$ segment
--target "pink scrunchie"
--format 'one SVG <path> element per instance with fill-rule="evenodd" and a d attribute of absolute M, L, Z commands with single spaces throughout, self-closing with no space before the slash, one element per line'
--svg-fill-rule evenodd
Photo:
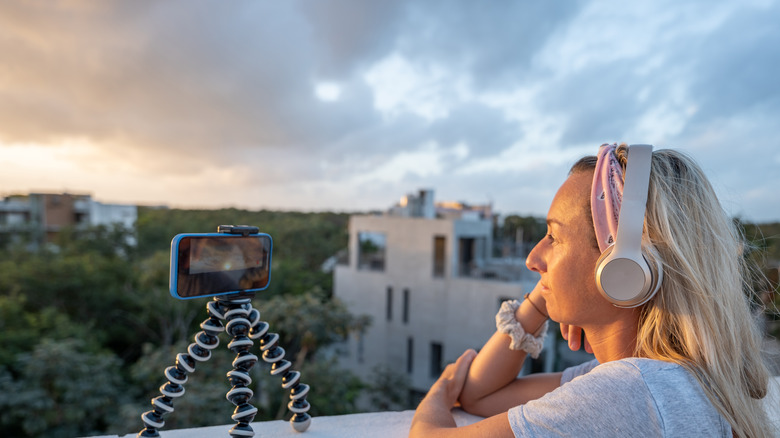
<path fill-rule="evenodd" d="M 617 235 L 618 223 L 623 193 L 623 169 L 615 153 L 618 144 L 602 144 L 597 155 L 598 160 L 594 174 L 591 193 L 591 210 L 597 241 L 601 252 L 613 244 Z"/>

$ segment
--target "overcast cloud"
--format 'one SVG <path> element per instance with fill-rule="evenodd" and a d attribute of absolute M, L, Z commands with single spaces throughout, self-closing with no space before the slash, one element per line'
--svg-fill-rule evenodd
<path fill-rule="evenodd" d="M 525 2 L 312 0 L 308 1 L 73 1 L 0 3 L 0 193 L 36 191 L 87 192 L 100 201 L 194 207 L 221 207 L 351 211 L 386 208 L 417 188 L 434 188 L 438 199 L 494 204 L 500 212 L 543 215 L 572 162 L 606 142 L 645 142 L 689 152 L 706 168 L 730 213 L 758 221 L 780 220 L 780 73 L 780 3 L 776 1 L 585 1 Z"/>

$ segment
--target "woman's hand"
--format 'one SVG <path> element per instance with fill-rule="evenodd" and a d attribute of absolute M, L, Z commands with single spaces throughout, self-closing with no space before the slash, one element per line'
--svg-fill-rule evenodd
<path fill-rule="evenodd" d="M 487 436 L 499 438 L 507 438 L 514 437 L 506 411 L 472 424 L 458 428 L 451 411 L 461 392 L 469 369 L 477 353 L 470 348 L 460 356 L 456 362 L 447 366 L 418 407 L 412 420 L 409 438 L 471 438 L 477 436 Z"/>
<path fill-rule="evenodd" d="M 475 350 L 469 349 L 464 352 L 455 362 L 447 365 L 438 379 L 430 389 L 429 394 L 438 397 L 449 408 L 454 406 L 463 388 L 467 374 L 473 360 L 477 354 Z"/>
<path fill-rule="evenodd" d="M 561 323 L 560 328 L 563 339 L 568 341 L 569 348 L 573 351 L 579 350 L 581 346 L 580 344 L 583 337 L 583 332 L 581 327 Z M 586 337 L 585 338 L 584 345 L 585 351 L 592 354 L 593 350 Z"/>
<path fill-rule="evenodd" d="M 475 350 L 469 349 L 460 356 L 455 363 L 447 365 L 439 378 L 433 385 L 419 405 L 413 418 L 409 437 L 414 438 L 428 438 L 436 436 L 448 436 L 448 431 L 457 426 L 451 412 L 451 408 L 455 405 L 464 385 L 468 370 L 476 354 Z"/>

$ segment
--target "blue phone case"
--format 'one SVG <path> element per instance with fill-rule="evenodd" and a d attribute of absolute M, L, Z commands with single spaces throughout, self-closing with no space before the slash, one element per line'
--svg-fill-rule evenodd
<path fill-rule="evenodd" d="M 264 290 L 270 285 L 271 277 L 271 264 L 273 244 L 273 240 L 270 235 L 263 233 L 250 234 L 246 236 L 222 233 L 185 233 L 176 235 L 172 240 L 171 247 L 169 274 L 169 291 L 174 298 L 184 300 L 197 298 L 218 296 L 234 294 L 246 294 Z M 268 280 L 264 287 L 257 289 L 233 290 L 222 292 L 190 296 L 179 296 L 178 288 L 179 244 L 184 237 L 217 237 L 226 239 L 252 237 L 267 237 L 269 242 L 267 266 L 268 268 Z"/>

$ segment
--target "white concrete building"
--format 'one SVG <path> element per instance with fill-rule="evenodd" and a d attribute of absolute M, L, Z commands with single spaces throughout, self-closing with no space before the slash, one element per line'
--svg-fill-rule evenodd
<path fill-rule="evenodd" d="M 452 204 L 442 205 L 439 215 L 433 207 L 433 191 L 422 191 L 419 197 L 410 196 L 384 215 L 352 215 L 349 224 L 349 264 L 336 266 L 334 273 L 334 295 L 344 301 L 352 314 L 372 316 L 372 323 L 367 332 L 350 338 L 341 365 L 367 380 L 375 366 L 384 365 L 410 376 L 413 390 L 426 392 L 446 364 L 453 361 L 467 348 L 479 349 L 495 330 L 495 315 L 502 300 L 514 298 L 519 299 L 535 285 L 538 276 L 526 268 L 523 260 L 494 260 L 490 257 L 492 242 L 492 214 L 489 207 L 470 207 L 461 205 L 461 214 L 455 214 Z"/>

